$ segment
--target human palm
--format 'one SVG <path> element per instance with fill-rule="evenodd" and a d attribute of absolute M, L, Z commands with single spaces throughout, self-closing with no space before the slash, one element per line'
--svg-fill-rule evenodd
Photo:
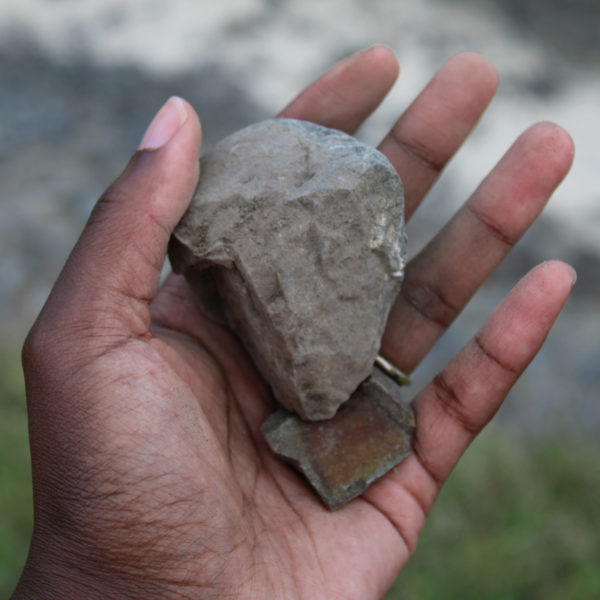
<path fill-rule="evenodd" d="M 379 598 L 385 593 L 416 547 L 417 537 L 442 483 L 470 441 L 487 422 L 543 341 L 574 281 L 573 272 L 561 262 L 546 263 L 533 270 L 513 290 L 469 344 L 414 399 L 417 423 L 412 453 L 396 468 L 339 511 L 329 512 L 299 475 L 271 455 L 258 429 L 275 405 L 269 390 L 231 330 L 208 317 L 183 278 L 172 274 L 161 288 L 157 287 L 169 235 L 189 202 L 198 176 L 199 125 L 190 106 L 177 99 L 171 102 L 143 139 L 142 149 L 99 202 L 26 343 L 24 353 L 29 404 L 36 519 L 29 560 L 14 598 L 54 597 L 173 598 Z M 537 215 L 568 169 L 573 154 L 570 139 L 558 126 L 543 124 L 525 132 L 454 218 L 407 267 L 403 289 L 391 312 L 381 352 L 402 370 L 412 372 L 438 337 Z M 407 220 L 477 120 L 495 91 L 495 74 L 487 62 L 475 55 L 462 55 L 448 62 L 397 122 L 380 147 L 398 170 L 405 184 Z M 395 79 L 398 67 L 390 51 L 378 46 L 344 60 L 301 94 L 282 114 L 353 132 L 381 100 Z"/>

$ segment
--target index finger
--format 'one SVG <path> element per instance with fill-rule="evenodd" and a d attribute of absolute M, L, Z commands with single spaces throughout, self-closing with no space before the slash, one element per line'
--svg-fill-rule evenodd
<path fill-rule="evenodd" d="M 399 69 L 398 62 L 393 52 L 385 46 L 375 45 L 343 59 L 327 71 L 298 95 L 278 116 L 282 118 L 293 118 L 310 121 L 328 127 L 338 129 L 350 134 L 354 133 L 366 118 L 374 111 L 384 98 L 396 80 Z"/>

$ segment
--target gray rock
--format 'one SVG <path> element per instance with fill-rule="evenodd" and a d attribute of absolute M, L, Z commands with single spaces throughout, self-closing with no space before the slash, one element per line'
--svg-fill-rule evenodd
<path fill-rule="evenodd" d="M 172 236 L 169 253 L 174 270 L 183 273 L 202 296 L 207 279 L 212 278 L 222 300 L 228 320 L 246 346 L 281 404 L 307 420 L 329 419 L 372 370 L 391 304 L 399 291 L 405 260 L 402 182 L 383 154 L 343 133 L 303 121 L 276 119 L 254 124 L 222 140 L 202 161 L 200 183 L 192 203 Z M 198 272 L 210 268 L 210 278 Z"/>

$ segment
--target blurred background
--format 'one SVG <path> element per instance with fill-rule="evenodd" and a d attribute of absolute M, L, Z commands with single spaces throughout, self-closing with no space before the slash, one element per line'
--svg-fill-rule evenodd
<path fill-rule="evenodd" d="M 98 195 L 119 174 L 156 110 L 172 93 L 184 96 L 195 106 L 203 121 L 206 149 L 226 134 L 277 112 L 305 85 L 342 56 L 379 41 L 393 47 L 401 62 L 401 78 L 381 108 L 358 136 L 374 145 L 444 60 L 463 50 L 479 51 L 495 64 L 500 74 L 499 94 L 477 128 L 432 191 L 409 230 L 411 252 L 416 252 L 459 206 L 522 130 L 539 119 L 559 122 L 574 136 L 577 151 L 574 167 L 544 213 L 416 372 L 414 388 L 416 392 L 469 338 L 515 282 L 539 261 L 551 258 L 567 259 L 580 275 L 573 294 L 541 353 L 513 390 L 499 414 L 466 455 L 439 499 L 415 556 L 390 593 L 389 599 L 552 599 L 600 597 L 600 240 L 600 192 L 597 145 L 600 134 L 600 4 L 595 0 L 329 0 L 231 0 L 222 3 L 205 0 L 4 0 L 0 1 L 0 407 L 0 599 L 9 597 L 25 559 L 31 527 L 31 489 L 23 386 L 19 360 L 20 346 Z"/>

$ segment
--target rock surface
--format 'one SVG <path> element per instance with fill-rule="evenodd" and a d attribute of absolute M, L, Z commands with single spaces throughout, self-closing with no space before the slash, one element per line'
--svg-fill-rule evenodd
<path fill-rule="evenodd" d="M 262 426 L 263 435 L 273 452 L 298 469 L 308 480 L 328 508 L 336 510 L 362 493 L 369 485 L 403 460 L 410 452 L 415 423 L 412 407 L 401 399 L 399 385 L 376 367 L 371 377 L 362 383 L 331 420 L 317 422 L 303 421 L 294 414 L 282 409 L 273 414 Z"/>
<path fill-rule="evenodd" d="M 386 158 L 374 149 L 341 132 L 305 122 L 287 119 L 273 119 L 247 127 L 222 140 L 202 161 L 200 183 L 194 199 L 172 237 L 169 254 L 174 270 L 185 273 L 192 286 L 204 286 L 207 278 L 198 272 L 208 268 L 230 321 L 281 404 L 309 421 L 329 418 L 371 372 L 391 304 L 399 291 L 405 259 L 402 183 Z"/>

